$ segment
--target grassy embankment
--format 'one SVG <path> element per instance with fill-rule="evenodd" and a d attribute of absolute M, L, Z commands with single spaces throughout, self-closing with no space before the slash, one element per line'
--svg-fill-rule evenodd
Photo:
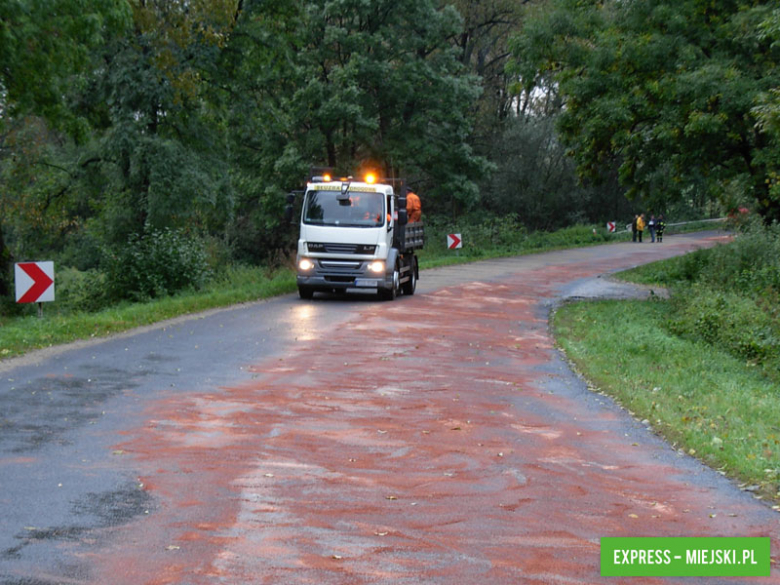
<path fill-rule="evenodd" d="M 620 275 L 626 280 L 670 287 L 673 296 L 667 301 L 604 301 L 570 304 L 557 311 L 552 323 L 558 342 L 592 386 L 614 398 L 640 420 L 647 420 L 653 429 L 681 451 L 693 455 L 735 480 L 758 497 L 780 504 L 780 268 L 780 229 L 754 231 L 737 237 L 732 244 L 637 268 Z"/>
<path fill-rule="evenodd" d="M 83 294 L 77 286 L 60 286 L 61 280 L 57 279 L 57 301 L 43 305 L 44 319 L 37 318 L 37 307 L 28 305 L 20 316 L 0 316 L 0 359 L 21 355 L 32 350 L 74 341 L 109 335 L 183 315 L 231 305 L 259 300 L 294 291 L 296 287 L 292 266 L 271 270 L 259 267 L 235 266 L 218 273 L 204 288 L 139 303 L 124 302 L 98 311 L 78 310 L 68 297 L 68 290 L 74 290 L 73 295 Z M 548 250 L 600 244 L 627 240 L 628 234 L 607 234 L 603 227 L 581 226 L 550 232 L 526 233 L 511 217 L 489 222 L 468 222 L 460 226 L 433 221 L 426 226 L 426 247 L 420 255 L 421 269 L 505 256 L 539 252 Z M 465 247 L 457 252 L 446 250 L 446 233 L 462 233 Z M 684 227 L 688 230 L 712 226 L 708 224 L 692 224 Z"/>

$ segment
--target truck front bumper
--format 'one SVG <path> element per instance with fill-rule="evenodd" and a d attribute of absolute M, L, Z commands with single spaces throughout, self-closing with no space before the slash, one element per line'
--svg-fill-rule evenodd
<path fill-rule="evenodd" d="M 392 284 L 392 272 L 388 277 L 384 261 L 372 260 L 317 258 L 306 257 L 298 259 L 297 285 L 315 290 L 344 290 L 352 288 L 365 289 L 381 289 L 386 288 Z M 303 270 L 302 265 L 309 268 Z"/>

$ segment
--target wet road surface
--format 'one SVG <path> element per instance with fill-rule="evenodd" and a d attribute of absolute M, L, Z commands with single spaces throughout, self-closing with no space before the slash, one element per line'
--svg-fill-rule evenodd
<path fill-rule="evenodd" d="M 550 307 L 566 297 L 625 296 L 627 289 L 596 276 L 715 243 L 719 235 L 670 237 L 662 246 L 622 244 L 493 261 L 424 272 L 416 295 L 385 304 L 356 297 L 318 297 L 307 303 L 290 296 L 200 316 L 99 342 L 41 354 L 0 365 L 0 584 L 8 585 L 113 584 L 574 583 L 778 583 L 777 568 L 769 578 L 689 579 L 599 578 L 599 538 L 607 536 L 769 536 L 777 558 L 780 516 L 695 460 L 678 454 L 609 400 L 586 390 L 555 349 L 546 324 Z"/>

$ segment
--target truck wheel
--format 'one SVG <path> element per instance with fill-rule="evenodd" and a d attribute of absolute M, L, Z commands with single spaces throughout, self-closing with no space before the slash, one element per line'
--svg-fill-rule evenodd
<path fill-rule="evenodd" d="M 313 298 L 314 293 L 314 289 L 304 286 L 298 286 L 299 297 L 302 299 L 309 300 Z"/>
<path fill-rule="evenodd" d="M 395 300 L 398 294 L 399 289 L 400 273 L 398 265 L 396 265 L 393 272 L 392 279 L 391 287 L 380 291 L 380 295 L 382 299 L 389 301 Z"/>
<path fill-rule="evenodd" d="M 418 267 L 417 263 L 417 259 L 418 258 L 414 257 L 411 264 L 409 280 L 402 285 L 402 288 L 404 295 L 413 295 L 416 289 Z"/>

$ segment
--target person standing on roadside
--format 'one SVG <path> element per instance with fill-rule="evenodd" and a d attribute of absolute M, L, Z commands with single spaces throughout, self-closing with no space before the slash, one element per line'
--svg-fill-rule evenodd
<path fill-rule="evenodd" d="M 644 214 L 640 214 L 637 220 L 637 226 L 638 242 L 642 244 L 643 238 L 643 234 L 645 226 Z"/>
<path fill-rule="evenodd" d="M 656 239 L 656 220 L 655 216 L 651 214 L 650 220 L 647 225 L 650 235 L 651 239 L 651 243 L 655 243 Z"/>
<path fill-rule="evenodd" d="M 663 235 L 666 227 L 666 223 L 663 214 L 660 214 L 656 223 L 656 229 L 658 241 L 661 244 L 663 240 Z"/>
<path fill-rule="evenodd" d="M 632 241 L 635 242 L 637 241 L 637 235 L 638 231 L 637 226 L 639 215 L 635 214 L 632 224 Z"/>

